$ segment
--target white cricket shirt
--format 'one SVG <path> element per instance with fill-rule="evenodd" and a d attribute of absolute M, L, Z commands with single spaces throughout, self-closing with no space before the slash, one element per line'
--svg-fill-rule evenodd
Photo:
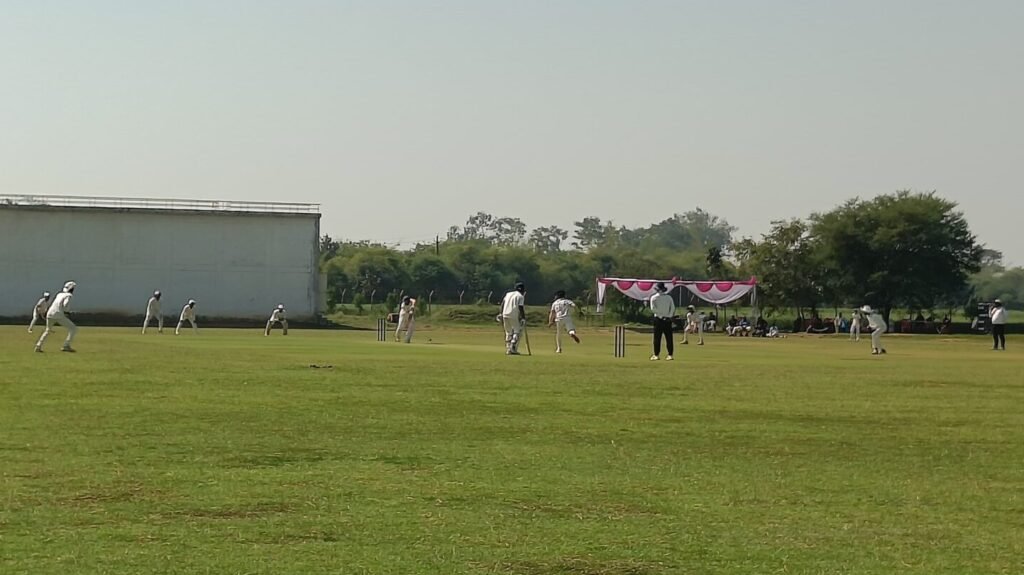
<path fill-rule="evenodd" d="M 1006 313 L 1005 308 L 1001 306 L 997 308 L 993 307 L 990 311 L 991 324 L 996 325 L 1002 325 L 1006 324 Z"/>
<path fill-rule="evenodd" d="M 66 313 L 70 308 L 70 302 L 72 297 L 72 293 L 62 292 L 56 296 L 47 313 L 47 317 L 52 317 L 56 315 Z"/>
<path fill-rule="evenodd" d="M 504 297 L 502 304 L 502 316 L 508 318 L 515 318 L 519 317 L 519 307 L 524 306 L 525 304 L 525 299 L 523 294 L 514 290 L 507 293 Z"/>
<path fill-rule="evenodd" d="M 576 307 L 574 302 L 566 298 L 559 298 L 554 301 L 550 309 L 554 312 L 556 321 L 564 320 L 570 316 L 572 308 Z"/>

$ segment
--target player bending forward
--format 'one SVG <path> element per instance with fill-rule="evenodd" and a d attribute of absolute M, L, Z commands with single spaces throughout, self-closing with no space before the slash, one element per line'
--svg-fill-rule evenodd
<path fill-rule="evenodd" d="M 77 332 L 77 326 L 65 316 L 70 309 L 70 304 L 76 285 L 75 281 L 69 281 L 64 284 L 63 291 L 55 297 L 46 314 L 46 328 L 39 339 L 35 347 L 35 352 L 43 352 L 42 348 L 54 325 L 61 325 L 67 327 L 68 333 L 61 350 L 67 352 L 74 352 L 75 350 L 71 348 L 71 344 Z"/>
<path fill-rule="evenodd" d="M 197 328 L 195 310 L 196 301 L 191 298 L 186 305 L 183 307 L 175 331 L 175 335 L 180 335 L 180 329 L 186 320 L 190 323 L 194 333 L 198 332 Z"/>
<path fill-rule="evenodd" d="M 163 316 L 161 312 L 161 306 L 160 302 L 161 296 L 161 292 L 157 289 L 147 303 L 145 318 L 142 330 L 142 334 L 146 334 L 146 330 L 151 320 L 156 318 L 158 325 L 158 333 L 162 333 L 163 329 Z"/>
<path fill-rule="evenodd" d="M 525 305 L 525 284 L 517 282 L 512 291 L 507 292 L 503 299 L 502 304 L 501 318 L 505 333 L 506 355 L 519 355 L 518 347 L 521 335 L 526 322 Z"/>
<path fill-rule="evenodd" d="M 402 331 L 405 331 L 404 343 L 410 343 L 415 331 L 415 311 L 416 299 L 409 296 L 404 296 L 399 308 L 399 312 L 395 336 L 395 342 L 400 341 Z"/>
<path fill-rule="evenodd" d="M 556 353 L 562 353 L 562 335 L 563 329 L 577 343 L 581 342 L 577 335 L 572 317 L 572 309 L 577 308 L 574 302 L 566 298 L 566 294 L 564 290 L 560 290 L 556 292 L 556 298 L 551 307 L 548 320 L 548 327 L 554 325 L 556 329 L 555 337 L 556 349 Z"/>
<path fill-rule="evenodd" d="M 278 304 L 276 308 L 273 311 L 266 325 L 265 332 L 265 336 L 269 336 L 274 324 L 280 323 L 284 335 L 288 335 L 288 322 L 286 316 L 286 311 L 283 304 Z"/>
<path fill-rule="evenodd" d="M 868 327 L 871 331 L 872 351 L 873 355 L 885 354 L 886 350 L 881 345 L 881 335 L 887 331 L 887 325 L 881 315 L 866 304 L 860 310 L 866 317 Z"/>
<path fill-rule="evenodd" d="M 42 297 L 38 300 L 33 309 L 32 319 L 28 328 L 28 333 L 33 333 L 33 328 L 37 322 L 45 322 L 45 320 L 50 303 L 51 294 L 48 292 L 43 292 Z"/>
<path fill-rule="evenodd" d="M 704 319 L 702 315 L 698 313 L 693 305 L 689 305 L 685 320 L 686 324 L 683 331 L 683 338 L 680 344 L 688 344 L 688 334 L 693 333 L 698 335 L 698 345 L 704 345 L 703 335 L 704 327 Z"/>

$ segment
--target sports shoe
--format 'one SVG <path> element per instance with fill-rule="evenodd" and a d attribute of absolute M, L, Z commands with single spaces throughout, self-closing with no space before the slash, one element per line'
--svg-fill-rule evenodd
<path fill-rule="evenodd" d="M 666 361 L 673 361 L 674 359 L 672 355 L 668 355 L 666 358 Z"/>
<path fill-rule="evenodd" d="M 660 359 L 659 356 L 655 355 L 653 355 L 650 357 L 650 361 L 657 361 Z"/>
<path fill-rule="evenodd" d="M 873 349 L 871 353 L 873 355 L 879 355 L 880 353 L 877 349 Z"/>
<path fill-rule="evenodd" d="M 684 340 L 679 343 L 683 345 L 688 345 L 688 341 L 686 340 Z"/>
<path fill-rule="evenodd" d="M 886 349 L 882 348 L 880 351 L 881 354 L 885 354 L 887 353 Z"/>
<path fill-rule="evenodd" d="M 74 353 L 77 351 L 69 346 L 64 346 L 66 347 L 62 347 L 61 350 L 63 352 L 67 352 Z"/>
<path fill-rule="evenodd" d="M 37 353 L 43 353 L 43 352 L 42 348 L 41 348 L 37 346 L 37 347 L 34 348 L 34 351 Z"/>
<path fill-rule="evenodd" d="M 579 344 L 581 340 L 580 339 L 576 334 L 570 334 L 570 336 L 574 341 L 575 343 Z"/>
<path fill-rule="evenodd" d="M 703 346 L 705 342 L 701 341 L 696 345 L 701 346 Z"/>

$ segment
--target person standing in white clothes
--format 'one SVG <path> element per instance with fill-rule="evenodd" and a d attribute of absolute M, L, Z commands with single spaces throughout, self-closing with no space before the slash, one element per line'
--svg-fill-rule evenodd
<path fill-rule="evenodd" d="M 865 315 L 868 326 L 871 331 L 872 351 L 873 355 L 885 354 L 886 350 L 881 345 L 881 335 L 887 331 L 887 326 L 881 314 L 874 310 L 870 306 L 866 305 L 861 308 L 861 312 Z"/>
<path fill-rule="evenodd" d="M 183 307 L 175 331 L 175 335 L 180 335 L 180 329 L 186 320 L 191 324 L 194 333 L 197 333 L 195 309 L 196 302 L 191 298 L 186 305 Z"/>
<path fill-rule="evenodd" d="M 145 334 L 148 326 L 152 319 L 156 319 L 158 324 L 158 333 L 162 333 L 163 329 L 163 316 L 161 312 L 161 306 L 160 302 L 161 296 L 161 292 L 157 289 L 148 301 L 147 303 L 146 312 L 144 323 L 142 330 L 142 334 Z"/>
<path fill-rule="evenodd" d="M 654 327 L 653 354 L 650 359 L 654 361 L 660 360 L 661 342 L 662 335 L 666 339 L 667 361 L 673 361 L 674 346 L 672 328 L 672 324 L 675 314 L 675 305 L 663 281 L 656 284 L 656 293 L 651 297 L 650 307 L 654 317 Z"/>
<path fill-rule="evenodd" d="M 693 305 L 688 305 L 687 311 L 681 344 L 688 345 L 688 334 L 691 333 L 697 334 L 698 338 L 698 345 L 704 345 L 703 335 L 704 327 L 704 319 L 702 315 L 698 313 Z"/>
<path fill-rule="evenodd" d="M 49 307 L 51 294 L 48 292 L 43 292 L 42 297 L 38 300 L 33 309 L 32 317 L 28 329 L 28 333 L 33 333 L 33 328 L 37 322 L 45 322 L 45 318 Z"/>
<path fill-rule="evenodd" d="M 506 355 L 519 355 L 518 347 L 520 338 L 526 322 L 525 303 L 525 283 L 517 282 L 512 291 L 507 292 L 502 301 L 501 318 L 505 333 Z"/>
<path fill-rule="evenodd" d="M 1007 319 L 1005 309 L 1000 299 L 995 299 L 992 305 L 989 309 L 989 314 L 993 339 L 993 350 L 1001 349 L 1005 352 L 1005 327 Z"/>
<path fill-rule="evenodd" d="M 272 314 L 268 320 L 265 330 L 265 336 L 269 336 L 274 324 L 278 323 L 282 326 L 283 335 L 288 335 L 288 324 L 285 307 L 283 304 L 278 304 L 272 312 Z"/>
<path fill-rule="evenodd" d="M 400 341 L 402 331 L 405 331 L 404 343 L 410 343 L 415 331 L 415 310 L 416 300 L 409 296 L 404 296 L 399 308 L 399 312 L 397 325 L 395 333 L 395 342 Z"/>
<path fill-rule="evenodd" d="M 580 343 L 580 340 L 576 333 L 574 322 L 572 316 L 572 310 L 577 307 L 572 300 L 566 298 L 566 293 L 563 289 L 556 292 L 556 298 L 551 307 L 548 319 L 548 327 L 555 326 L 556 331 L 555 335 L 556 349 L 556 353 L 562 353 L 562 332 L 565 331 L 576 343 Z"/>
<path fill-rule="evenodd" d="M 860 341 L 861 324 L 863 320 L 861 310 L 854 309 L 851 316 L 850 325 L 850 341 Z"/>
<path fill-rule="evenodd" d="M 77 332 L 77 327 L 66 315 L 70 310 L 70 303 L 77 284 L 73 281 L 69 281 L 64 284 L 63 291 L 55 297 L 46 314 L 46 328 L 39 339 L 35 347 L 35 352 L 43 352 L 42 348 L 54 325 L 61 325 L 67 328 L 68 334 L 61 349 L 65 352 L 75 352 L 71 344 Z"/>

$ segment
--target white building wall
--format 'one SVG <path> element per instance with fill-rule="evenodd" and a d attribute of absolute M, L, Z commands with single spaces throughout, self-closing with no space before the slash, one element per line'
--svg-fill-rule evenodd
<path fill-rule="evenodd" d="M 277 303 L 285 303 L 291 318 L 310 319 L 318 312 L 319 292 L 318 250 L 319 214 L 273 214 L 5 206 L 0 205 L 0 316 L 27 315 L 43 290 L 56 294 L 68 278 L 78 282 L 72 308 L 81 313 L 141 315 L 153 290 L 161 289 L 163 314 L 176 317 L 189 297 L 196 300 L 198 317 L 264 318 Z"/>

